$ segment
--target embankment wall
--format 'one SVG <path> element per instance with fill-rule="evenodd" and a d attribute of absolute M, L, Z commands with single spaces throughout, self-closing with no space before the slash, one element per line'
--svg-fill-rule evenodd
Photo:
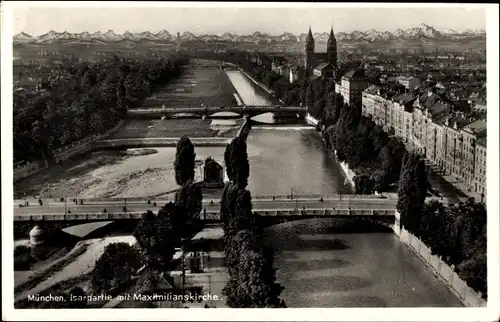
<path fill-rule="evenodd" d="M 454 269 L 444 262 L 441 257 L 433 254 L 431 248 L 427 247 L 421 240 L 403 228 L 400 228 L 399 220 L 400 216 L 398 212 L 396 211 L 395 232 L 401 242 L 408 246 L 411 251 L 415 253 L 438 278 L 457 296 L 466 307 L 486 307 L 487 301 L 481 298 L 481 294 L 475 291 L 467 285 L 454 270 Z"/>
<path fill-rule="evenodd" d="M 94 142 L 104 139 L 112 135 L 118 131 L 125 123 L 125 121 L 120 121 L 115 127 L 105 133 L 98 135 L 92 136 L 55 150 L 54 153 L 54 160 L 58 163 L 62 161 L 66 160 L 77 155 L 83 154 L 88 152 L 92 150 Z M 14 169 L 14 182 L 35 174 L 39 172 L 43 167 L 40 166 L 40 162 L 33 162 L 25 165 L 25 166 Z"/>

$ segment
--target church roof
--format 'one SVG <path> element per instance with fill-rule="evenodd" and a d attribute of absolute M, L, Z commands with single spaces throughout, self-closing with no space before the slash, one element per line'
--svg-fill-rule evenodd
<path fill-rule="evenodd" d="M 333 27 L 332 26 L 329 37 L 328 42 L 334 42 L 336 41 L 335 36 L 333 31 Z"/>
<path fill-rule="evenodd" d="M 310 25 L 309 28 L 308 34 L 306 40 L 308 42 L 314 42 L 314 39 L 312 33 Z"/>

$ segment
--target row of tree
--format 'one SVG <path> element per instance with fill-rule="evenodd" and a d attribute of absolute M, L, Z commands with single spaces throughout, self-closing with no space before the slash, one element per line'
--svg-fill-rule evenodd
<path fill-rule="evenodd" d="M 437 201 L 425 203 L 426 192 L 429 187 L 425 165 L 423 160 L 419 155 L 411 154 L 406 154 L 404 158 L 399 181 L 397 209 L 400 213 L 400 225 L 423 241 L 436 255 L 441 256 L 448 265 L 453 265 L 461 278 L 466 281 L 469 286 L 482 293 L 486 299 L 487 293 L 486 242 L 486 207 L 484 203 L 478 203 L 471 198 L 465 202 L 445 205 Z"/>
<path fill-rule="evenodd" d="M 251 195 L 247 189 L 249 174 L 249 165 L 246 140 L 246 136 L 240 136 L 233 139 L 231 143 L 227 146 L 224 155 L 227 174 L 230 181 L 225 187 L 221 201 L 221 213 L 224 231 L 225 262 L 229 275 L 229 280 L 223 290 L 227 305 L 234 308 L 250 308 L 285 307 L 284 302 L 279 297 L 284 287 L 276 282 L 275 269 L 273 265 L 274 257 L 272 250 L 263 243 L 262 231 L 252 210 Z M 248 121 L 245 126 L 250 126 Z"/>
<path fill-rule="evenodd" d="M 126 284 L 141 265 L 145 264 L 147 275 L 152 278 L 172 269 L 172 260 L 175 253 L 175 248 L 183 245 L 184 241 L 190 239 L 200 228 L 199 216 L 202 206 L 202 191 L 200 186 L 194 183 L 195 167 L 195 157 L 194 146 L 188 137 L 184 136 L 178 141 L 176 156 L 174 163 L 176 181 L 182 187 L 175 195 L 175 202 L 171 202 L 163 206 L 156 215 L 151 211 L 146 212 L 134 231 L 133 235 L 137 241 L 138 248 L 124 243 L 109 244 L 103 254 L 97 261 L 92 274 L 91 285 L 94 292 L 106 292 Z M 150 281 L 146 278 L 145 283 Z"/>
<path fill-rule="evenodd" d="M 322 131 L 326 147 L 342 162 L 346 162 L 357 175 L 354 179 L 357 194 L 371 194 L 375 191 L 386 191 L 398 180 L 402 162 L 402 158 L 406 150 L 404 144 L 395 137 L 389 137 L 383 129 L 371 120 L 361 115 L 361 107 L 345 103 L 343 97 L 334 91 L 334 83 L 326 81 L 318 80 L 308 85 L 305 100 L 311 115 L 320 121 L 318 126 Z"/>
<path fill-rule="evenodd" d="M 184 60 L 180 58 L 159 58 L 154 60 L 126 61 L 115 56 L 114 59 L 98 62 L 85 62 L 67 66 L 51 75 L 41 91 L 35 92 L 15 91 L 13 113 L 14 157 L 15 161 L 50 160 L 55 149 L 93 135 L 103 133 L 112 128 L 126 116 L 127 109 L 139 106 L 155 90 L 181 74 Z"/>

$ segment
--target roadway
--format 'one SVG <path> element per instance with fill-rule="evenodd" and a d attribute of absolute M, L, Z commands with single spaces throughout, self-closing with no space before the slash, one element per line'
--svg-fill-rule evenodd
<path fill-rule="evenodd" d="M 252 200 L 253 210 L 265 210 L 269 211 L 287 209 L 326 209 L 334 209 L 371 210 L 396 210 L 397 199 L 351 199 L 347 198 L 342 200 L 326 200 L 322 202 L 317 199 L 293 200 Z M 111 201 L 107 200 L 102 202 L 94 201 L 82 205 L 69 202 L 64 206 L 64 203 L 40 206 L 37 204 L 32 206 L 18 207 L 14 207 L 14 216 L 23 216 L 49 214 L 65 214 L 68 209 L 73 214 L 94 214 L 103 213 L 104 209 L 109 213 L 118 213 L 122 212 L 125 205 L 125 201 Z M 126 212 L 145 212 L 150 209 L 155 212 L 159 210 L 161 206 L 168 202 L 168 200 L 157 200 L 155 207 L 152 200 L 150 204 L 143 201 L 126 201 Z M 213 205 L 209 200 L 204 200 L 202 204 L 205 209 L 209 212 L 215 212 L 219 210 L 220 206 L 218 201 L 213 201 Z"/>

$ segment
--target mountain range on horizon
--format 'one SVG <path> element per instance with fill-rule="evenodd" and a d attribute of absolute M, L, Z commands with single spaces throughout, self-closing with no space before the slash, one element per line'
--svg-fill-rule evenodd
<path fill-rule="evenodd" d="M 23 32 L 14 35 L 13 43 L 37 43 L 41 44 L 60 43 L 109 43 L 126 41 L 131 42 L 153 42 L 202 41 L 223 41 L 261 43 L 284 42 L 305 42 L 307 33 L 295 34 L 286 31 L 279 35 L 272 35 L 257 31 L 252 34 L 244 35 L 228 32 L 221 34 L 204 34 L 196 35 L 187 31 L 175 36 L 165 30 L 154 33 L 148 31 L 132 33 L 128 31 L 122 34 L 110 30 L 104 33 L 99 31 L 94 33 L 84 32 L 77 33 L 59 32 L 52 30 L 40 36 L 33 36 Z M 366 31 L 340 32 L 335 33 L 337 41 L 378 42 L 413 40 L 465 40 L 475 38 L 483 38 L 487 35 L 485 30 L 467 30 L 459 32 L 451 29 L 437 30 L 433 27 L 425 24 L 421 24 L 415 27 L 406 29 L 399 29 L 393 32 L 385 31 L 378 31 L 373 29 Z M 312 34 L 317 42 L 326 42 L 329 36 L 329 31 Z"/>

